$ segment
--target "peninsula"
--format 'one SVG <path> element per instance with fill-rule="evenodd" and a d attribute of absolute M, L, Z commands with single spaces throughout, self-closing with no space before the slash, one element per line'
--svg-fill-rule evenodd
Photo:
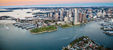
<path fill-rule="evenodd" d="M 104 48 L 103 46 L 97 45 L 94 41 L 90 40 L 87 36 L 83 36 L 71 42 L 67 47 L 63 47 L 63 50 L 110 50 L 110 48 Z"/>
<path fill-rule="evenodd" d="M 32 33 L 40 33 L 49 32 L 56 31 L 57 30 L 57 26 L 56 26 L 52 25 L 54 26 L 49 26 L 37 28 L 35 28 L 29 31 Z"/>

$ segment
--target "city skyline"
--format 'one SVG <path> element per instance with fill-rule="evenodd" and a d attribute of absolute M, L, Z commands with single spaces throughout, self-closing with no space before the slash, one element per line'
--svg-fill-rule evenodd
<path fill-rule="evenodd" d="M 26 6 L 21 7 L 17 6 L 16 8 L 1 8 L 0 11 L 0 40 L 1 38 L 0 48 L 3 50 L 104 50 L 102 49 L 109 50 L 113 50 L 113 46 L 111 42 L 113 42 L 113 7 L 100 6 L 96 7 L 86 7 L 85 8 L 82 3 L 78 5 L 80 5 L 84 7 L 72 7 L 71 6 L 77 6 L 73 4 L 72 4 L 64 5 L 66 6 L 70 6 L 70 7 L 62 7 L 58 7 L 58 5 L 62 6 L 65 6 L 59 4 L 56 6 L 54 7 L 50 7 L 49 8 L 47 4 L 46 6 L 48 7 L 35 7 L 36 6 L 38 5 L 34 5 L 34 7 L 29 6 L 25 7 Z M 101 3 L 95 4 L 92 3 L 88 4 L 85 5 L 98 5 Z M 112 5 L 112 4 L 113 3 L 109 4 Z M 100 4 L 103 5 L 105 4 Z M 51 5 L 53 5 L 52 3 Z"/>

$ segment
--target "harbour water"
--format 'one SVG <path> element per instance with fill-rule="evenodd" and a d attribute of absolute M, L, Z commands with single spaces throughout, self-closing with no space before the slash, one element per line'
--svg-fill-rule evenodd
<path fill-rule="evenodd" d="M 112 48 L 112 50 L 113 50 L 113 36 L 110 36 L 103 33 L 104 31 L 99 28 L 102 26 L 98 25 L 101 23 L 100 22 L 96 22 L 92 21 L 93 22 L 89 22 L 89 23 L 78 26 L 74 26 L 69 28 L 65 28 L 65 29 L 59 27 L 57 31 L 47 33 L 39 34 L 32 34 L 27 30 L 16 27 L 10 24 L 4 26 L 3 24 L 0 24 L 0 50 L 61 50 L 63 46 L 66 46 L 71 42 L 77 38 L 78 38 L 84 35 L 88 36 L 89 38 L 95 42 L 100 45 L 103 45 L 105 47 Z M 7 26 L 8 28 L 8 29 L 6 28 Z"/>

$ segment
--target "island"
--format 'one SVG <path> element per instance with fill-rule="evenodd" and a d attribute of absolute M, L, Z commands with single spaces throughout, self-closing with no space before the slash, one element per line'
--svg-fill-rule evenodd
<path fill-rule="evenodd" d="M 42 27 L 38 28 L 35 28 L 29 31 L 32 33 L 40 33 L 49 32 L 56 31 L 57 30 L 57 26 L 53 25 L 51 26 Z"/>
<path fill-rule="evenodd" d="M 88 38 L 88 36 L 83 36 L 71 42 L 68 46 L 62 48 L 64 49 L 61 50 L 110 50 L 110 48 L 105 48 L 102 46 L 97 45 L 96 43 Z"/>

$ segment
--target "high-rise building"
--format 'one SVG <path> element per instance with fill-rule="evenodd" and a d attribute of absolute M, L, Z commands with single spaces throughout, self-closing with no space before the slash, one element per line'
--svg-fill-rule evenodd
<path fill-rule="evenodd" d="M 82 13 L 79 13 L 79 20 L 81 24 L 82 22 L 83 17 Z"/>
<path fill-rule="evenodd" d="M 74 25 L 79 24 L 79 21 L 78 10 L 76 7 L 74 10 L 74 16 L 73 23 Z"/>
<path fill-rule="evenodd" d="M 86 13 L 83 13 L 83 16 L 82 23 L 86 23 L 87 21 L 86 17 Z"/>
<path fill-rule="evenodd" d="M 64 10 L 62 7 L 60 10 L 60 20 L 62 21 L 63 20 L 63 16 Z"/>
<path fill-rule="evenodd" d="M 54 20 L 58 20 L 59 16 L 60 15 L 56 12 L 54 15 Z"/>
<path fill-rule="evenodd" d="M 110 9 L 108 9 L 107 13 L 108 17 L 111 17 L 112 13 L 112 10 Z"/>
<path fill-rule="evenodd" d="M 69 17 L 72 17 L 72 12 L 70 8 L 69 13 Z"/>
<path fill-rule="evenodd" d="M 66 16 L 69 17 L 69 10 L 66 11 Z"/>
<path fill-rule="evenodd" d="M 73 21 L 72 14 L 72 10 L 70 8 L 69 12 L 68 19 L 71 23 Z"/>
<path fill-rule="evenodd" d="M 53 15 L 53 13 L 50 13 L 49 17 L 52 17 Z"/>
<path fill-rule="evenodd" d="M 97 16 L 100 17 L 102 16 L 102 12 L 100 11 L 101 12 L 97 12 Z"/>
<path fill-rule="evenodd" d="M 68 21 L 68 17 L 65 16 L 64 19 L 65 23 L 66 22 Z"/>
<path fill-rule="evenodd" d="M 103 13 L 103 17 L 105 17 L 106 13 L 104 9 Z"/>

